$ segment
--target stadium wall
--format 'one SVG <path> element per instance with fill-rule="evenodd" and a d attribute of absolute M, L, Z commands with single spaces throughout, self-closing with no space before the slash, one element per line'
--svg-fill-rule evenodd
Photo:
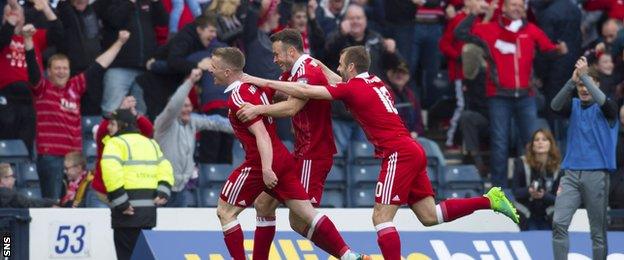
<path fill-rule="evenodd" d="M 421 225 L 409 209 L 401 209 L 395 220 L 397 227 L 402 233 L 404 256 L 409 259 L 548 259 L 552 256 L 550 232 L 518 232 L 518 228 L 504 216 L 487 211 L 481 211 L 454 222 L 427 228 Z M 106 209 L 31 209 L 30 238 L 30 259 L 115 259 L 112 230 L 110 226 L 110 211 Z M 155 231 L 167 232 L 150 232 L 142 239 L 147 239 L 149 250 L 158 255 L 158 259 L 173 259 L 171 254 L 177 254 L 178 258 L 191 260 L 206 259 L 228 259 L 227 252 L 223 246 L 221 228 L 216 216 L 216 210 L 212 208 L 159 208 L 158 213 L 158 223 Z M 376 237 L 371 221 L 372 209 L 322 209 L 336 224 L 339 229 L 345 232 L 345 239 L 357 249 L 367 252 L 377 252 Z M 290 230 L 288 222 L 288 211 L 280 208 L 277 213 L 277 235 L 274 244 L 273 258 L 286 259 L 328 259 L 327 255 L 312 247 L 309 243 Z M 588 233 L 579 233 L 572 236 L 572 252 L 577 252 L 576 259 L 587 259 L 591 254 L 591 246 Z M 624 259 L 624 234 L 620 232 L 610 232 L 609 237 L 611 254 L 609 259 Z M 585 210 L 578 210 L 570 227 L 570 232 L 589 232 L 589 227 Z M 240 222 L 246 233 L 246 238 L 251 238 L 255 227 L 255 214 L 253 210 L 247 210 L 240 215 Z M 245 248 L 251 248 L 251 240 L 247 240 Z"/>

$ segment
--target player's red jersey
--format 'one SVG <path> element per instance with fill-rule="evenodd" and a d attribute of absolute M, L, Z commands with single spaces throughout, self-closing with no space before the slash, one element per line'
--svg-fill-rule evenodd
<path fill-rule="evenodd" d="M 333 135 L 331 119 L 331 102 L 324 100 L 314 100 L 310 99 L 302 109 L 297 114 L 292 117 L 292 122 L 294 127 L 295 139 L 295 147 L 294 156 L 301 159 L 317 159 L 330 158 L 336 153 L 336 149 Z M 316 64 L 310 56 L 303 54 L 295 63 L 291 71 L 283 73 L 280 78 L 281 81 L 304 82 L 313 85 L 318 85 L 327 86 L 328 82 L 323 72 L 321 67 Z"/>
<path fill-rule="evenodd" d="M 236 113 L 244 103 L 249 103 L 255 105 L 268 105 L 270 97 L 259 88 L 253 85 L 236 81 L 227 87 L 226 92 L 232 92 L 227 102 L 229 110 L 228 117 L 233 128 L 235 136 L 239 139 L 246 154 L 244 163 L 256 166 L 261 167 L 261 160 L 257 145 L 255 136 L 247 128 L 262 119 L 272 142 L 274 162 L 276 158 L 280 158 L 280 155 L 288 154 L 288 150 L 280 140 L 276 132 L 276 126 L 273 118 L 269 117 L 259 116 L 247 122 L 243 123 L 237 118 Z"/>
<path fill-rule="evenodd" d="M 362 73 L 351 79 L 348 82 L 326 87 L 334 99 L 342 100 L 363 129 L 368 139 L 375 146 L 377 157 L 384 158 L 388 156 L 399 148 L 414 142 L 399 116 L 394 104 L 393 98 L 382 80 L 375 76 L 366 73 Z"/>

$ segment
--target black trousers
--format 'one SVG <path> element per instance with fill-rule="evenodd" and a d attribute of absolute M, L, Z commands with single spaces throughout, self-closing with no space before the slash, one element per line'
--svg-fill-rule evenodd
<path fill-rule="evenodd" d="M 139 236 L 142 228 L 114 228 L 114 242 L 116 251 L 117 259 L 120 260 L 128 260 L 130 259 L 135 246 Z"/>

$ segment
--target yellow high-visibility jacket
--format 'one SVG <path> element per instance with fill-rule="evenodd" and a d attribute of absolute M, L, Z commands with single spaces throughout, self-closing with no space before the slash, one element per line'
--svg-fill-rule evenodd
<path fill-rule="evenodd" d="M 112 138 L 106 142 L 103 152 L 101 162 L 102 178 L 108 194 L 108 198 L 111 203 L 112 211 L 112 227 L 154 227 L 156 223 L 156 208 L 154 202 L 156 196 L 169 198 L 174 180 L 172 167 L 170 163 L 163 155 L 158 144 L 153 139 L 149 139 L 137 133 L 127 133 Z M 134 209 L 134 215 L 130 216 L 121 213 L 131 205 Z"/>

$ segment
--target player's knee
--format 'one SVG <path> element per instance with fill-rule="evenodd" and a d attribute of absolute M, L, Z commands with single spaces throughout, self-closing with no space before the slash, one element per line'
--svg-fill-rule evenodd
<path fill-rule="evenodd" d="M 425 226 L 428 227 L 433 226 L 438 224 L 437 218 L 434 216 L 427 215 L 420 218 L 421 223 Z"/>
<path fill-rule="evenodd" d="M 382 211 L 374 211 L 373 213 L 372 220 L 375 226 L 376 225 L 383 223 L 392 221 L 392 217 L 391 217 L 387 214 L 386 214 Z"/>
<path fill-rule="evenodd" d="M 217 208 L 217 217 L 222 221 L 228 221 L 232 220 L 236 218 L 235 213 L 235 211 L 231 210 L 226 207 L 219 205 Z"/>

